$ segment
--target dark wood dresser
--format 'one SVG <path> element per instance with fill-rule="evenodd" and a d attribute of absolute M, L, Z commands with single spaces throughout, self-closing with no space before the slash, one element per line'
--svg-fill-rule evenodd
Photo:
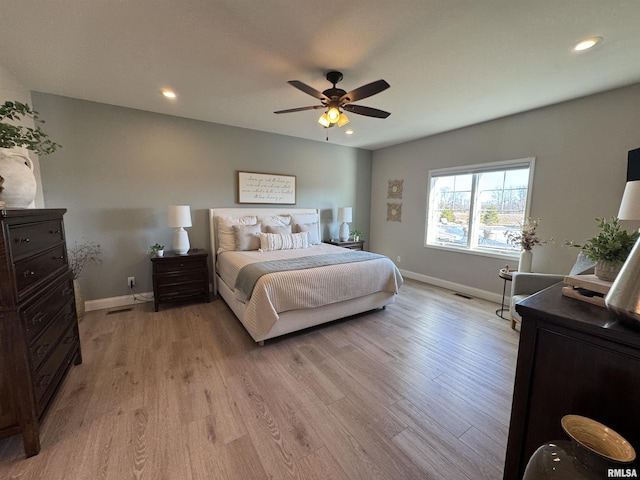
<path fill-rule="evenodd" d="M 185 300 L 195 297 L 202 296 L 207 303 L 210 301 L 208 263 L 208 253 L 201 249 L 192 249 L 186 254 L 166 253 L 161 257 L 150 257 L 154 268 L 152 273 L 154 297 L 154 311 L 158 311 L 159 303 L 178 300 Z"/>
<path fill-rule="evenodd" d="M 551 440 L 569 440 L 559 424 L 565 414 L 575 414 L 592 418 L 620 433 L 640 453 L 640 332 L 626 327 L 611 317 L 606 309 L 563 296 L 560 283 L 528 298 L 516 306 L 522 319 L 512 410 L 503 480 L 521 479 L 528 460 L 540 445 Z M 640 461 L 630 466 L 640 473 Z"/>
<path fill-rule="evenodd" d="M 33 456 L 40 451 L 39 424 L 72 363 L 78 364 L 82 362 L 75 305 L 72 275 L 68 265 L 63 220 L 64 209 L 34 209 L 12 210 L 0 210 L 1 233 L 0 242 L 0 437 L 22 434 L 26 456 Z"/>

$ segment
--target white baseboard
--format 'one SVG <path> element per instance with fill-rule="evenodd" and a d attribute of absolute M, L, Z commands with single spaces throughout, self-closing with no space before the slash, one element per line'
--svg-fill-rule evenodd
<path fill-rule="evenodd" d="M 141 303 L 151 301 L 153 301 L 153 292 L 142 292 L 135 295 L 138 299 L 134 299 L 134 295 L 126 295 L 86 301 L 85 304 L 85 311 L 89 311 L 112 308 L 117 307 Z"/>
<path fill-rule="evenodd" d="M 404 277 L 416 280 L 425 283 L 430 284 L 474 297 L 490 301 L 499 304 L 502 298 L 501 294 L 487 291 L 463 285 L 433 277 L 401 269 L 400 271 Z M 88 311 L 111 308 L 142 303 L 143 302 L 153 301 L 153 292 L 136 293 L 137 301 L 133 295 L 126 295 L 86 301 L 84 310 Z"/>
<path fill-rule="evenodd" d="M 416 280 L 421 282 L 430 284 L 460 293 L 490 301 L 499 304 L 502 299 L 502 294 L 488 291 L 468 286 L 421 274 L 401 269 L 401 272 L 404 277 Z"/>

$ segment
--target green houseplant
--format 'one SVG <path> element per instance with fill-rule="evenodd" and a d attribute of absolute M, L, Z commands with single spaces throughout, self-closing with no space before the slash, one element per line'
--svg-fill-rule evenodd
<path fill-rule="evenodd" d="M 611 217 L 610 222 L 605 218 L 595 218 L 601 231 L 581 244 L 570 241 L 566 245 L 581 249 L 584 254 L 592 260 L 597 262 L 595 275 L 604 280 L 613 281 L 618 272 L 629 255 L 635 243 L 640 236 L 640 232 L 636 231 L 630 234 L 620 226 L 618 217 Z"/>
<path fill-rule="evenodd" d="M 157 256 L 159 257 L 163 256 L 165 246 L 157 243 L 156 243 L 150 247 L 150 252 L 153 256 Z"/>
<path fill-rule="evenodd" d="M 37 111 L 32 110 L 30 105 L 15 101 L 6 101 L 0 108 L 0 148 L 24 147 L 35 152 L 37 155 L 47 155 L 55 152 L 55 151 L 62 146 L 54 142 L 47 135 L 37 124 L 45 122 L 39 118 Z M 5 120 L 18 121 L 25 117 L 32 118 L 36 124 L 35 128 L 27 127 L 6 122 Z"/>

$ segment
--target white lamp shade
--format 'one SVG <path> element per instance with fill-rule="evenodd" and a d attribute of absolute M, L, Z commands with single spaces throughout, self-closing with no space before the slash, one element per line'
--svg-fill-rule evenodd
<path fill-rule="evenodd" d="M 640 180 L 626 182 L 625 188 L 618 215 L 619 220 L 640 220 Z"/>
<path fill-rule="evenodd" d="M 352 207 L 342 207 L 338 209 L 338 221 L 341 222 L 348 222 L 346 223 L 352 222 Z"/>
<path fill-rule="evenodd" d="M 191 227 L 192 225 L 190 209 L 190 206 L 168 206 L 168 227 Z"/>

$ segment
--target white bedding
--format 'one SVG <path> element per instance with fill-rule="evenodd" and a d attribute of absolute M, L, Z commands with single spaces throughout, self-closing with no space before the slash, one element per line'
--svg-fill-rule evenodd
<path fill-rule="evenodd" d="M 255 338 L 266 335 L 271 329 L 282 313 L 287 311 L 313 308 L 365 296 L 379 292 L 397 293 L 403 281 L 400 273 L 391 260 L 385 257 L 365 261 L 267 274 L 261 277 L 256 284 L 251 298 L 247 300 L 241 292 L 234 290 L 236 278 L 241 268 L 248 263 L 332 253 L 346 253 L 350 250 L 327 244 L 319 244 L 308 248 L 267 252 L 253 251 L 225 252 L 218 255 L 216 269 L 219 276 L 229 289 L 233 291 L 235 298 L 246 305 L 243 322 Z"/>

